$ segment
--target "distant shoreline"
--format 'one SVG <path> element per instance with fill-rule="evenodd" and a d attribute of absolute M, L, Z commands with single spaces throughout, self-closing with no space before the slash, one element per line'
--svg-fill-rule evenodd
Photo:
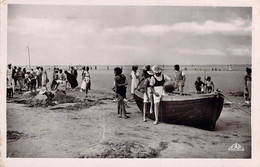
<path fill-rule="evenodd" d="M 183 70 L 186 71 L 245 71 L 246 67 L 250 67 L 253 65 L 251 64 L 236 64 L 232 65 L 226 64 L 222 64 L 224 65 L 180 65 Z M 81 69 L 84 66 L 89 66 L 90 68 L 90 70 L 111 70 L 115 68 L 116 67 L 121 67 L 125 70 L 131 70 L 132 66 L 133 65 L 89 65 L 85 64 L 87 65 L 31 65 L 31 68 L 36 68 L 36 66 L 41 66 L 48 69 L 52 69 L 55 67 L 57 67 L 63 69 L 69 69 L 70 66 L 73 66 L 77 68 L 77 69 Z M 172 70 L 174 65 L 160 65 L 166 70 Z M 15 66 L 20 66 L 24 68 L 29 68 L 29 65 L 12 65 Z M 144 65 L 138 65 L 140 70 L 142 69 Z"/>
<path fill-rule="evenodd" d="M 53 66 L 51 67 L 56 66 L 111 66 L 109 67 L 114 66 L 121 66 L 125 67 L 134 65 L 143 66 L 148 64 L 139 64 L 125 65 L 127 64 L 123 65 L 110 65 L 94 64 L 87 64 L 86 62 L 86 65 L 82 64 L 62 65 L 52 65 L 54 64 L 46 65 L 47 64 L 43 65 L 30 65 L 34 67 L 37 66 Z M 181 66 L 189 67 L 189 66 L 193 67 L 194 66 L 202 66 L 200 67 L 207 66 L 230 66 L 228 65 L 235 66 L 252 66 L 252 64 L 203 64 L 199 65 L 201 64 L 188 65 L 182 64 L 178 64 Z M 14 64 L 10 63 L 13 65 L 18 66 L 28 66 L 28 64 Z M 163 64 L 159 64 L 157 65 L 166 66 L 173 66 L 176 64 L 169 65 Z M 9 64 L 8 62 L 7 64 Z"/>

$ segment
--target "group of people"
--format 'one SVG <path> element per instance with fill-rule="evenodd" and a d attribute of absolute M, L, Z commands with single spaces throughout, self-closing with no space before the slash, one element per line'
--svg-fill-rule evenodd
<path fill-rule="evenodd" d="M 169 77 L 163 73 L 163 68 L 157 65 L 152 66 L 148 65 L 144 67 L 143 72 L 141 77 L 138 70 L 138 66 L 132 66 L 132 70 L 130 75 L 131 81 L 131 93 L 134 98 L 134 91 L 137 87 L 139 82 L 144 79 L 143 86 L 144 84 L 143 111 L 143 121 L 146 121 L 146 107 L 150 102 L 150 113 L 154 113 L 153 112 L 152 108 L 154 108 L 154 112 L 155 118 L 154 125 L 158 124 L 159 105 L 162 96 L 172 91 L 178 92 L 181 94 L 183 93 L 186 79 L 185 72 L 181 70 L 179 65 L 177 63 L 174 67 L 175 80 L 173 80 Z M 128 83 L 126 78 L 124 74 L 122 74 L 122 68 L 116 67 L 114 70 L 115 76 L 114 80 L 115 86 L 115 91 L 118 98 L 118 103 L 119 117 L 125 116 L 123 118 L 129 118 L 126 114 L 125 105 L 126 92 Z M 194 85 L 197 93 L 199 94 L 204 93 L 211 93 L 215 91 L 215 86 L 210 76 L 205 77 L 205 82 L 201 81 L 201 77 L 199 75 L 196 80 Z M 244 76 L 245 83 L 244 98 L 245 96 L 246 103 L 250 104 L 251 88 L 251 69 L 247 67 L 246 71 L 245 78 Z M 166 87 L 166 82 L 170 83 L 170 87 Z"/>
<path fill-rule="evenodd" d="M 72 91 L 76 91 L 75 90 L 79 85 L 78 80 L 77 82 L 78 73 L 77 69 L 72 66 L 70 66 L 68 70 L 65 70 L 65 71 L 56 67 L 54 67 L 53 75 L 53 79 L 51 85 L 51 90 L 57 90 L 57 89 L 65 91 L 66 90 L 68 85 L 70 86 Z M 86 94 L 86 99 L 88 96 L 88 91 L 90 90 L 91 86 L 91 81 L 90 77 L 89 68 L 88 66 L 83 66 L 82 69 L 82 82 L 80 88 L 80 92 L 85 92 Z"/>
<path fill-rule="evenodd" d="M 14 88 L 18 87 L 19 92 L 17 93 L 22 93 L 22 90 L 25 89 L 32 91 L 36 91 L 36 88 L 39 88 L 46 87 L 46 85 L 49 81 L 46 70 L 42 69 L 44 68 L 39 66 L 35 68 L 37 69 L 28 69 L 20 67 L 15 67 L 17 66 L 12 67 L 12 64 L 8 64 L 7 71 L 7 92 L 8 92 L 7 96 L 10 97 L 17 90 Z"/>
<path fill-rule="evenodd" d="M 205 84 L 202 80 L 201 82 L 201 78 L 202 77 L 198 76 L 196 81 L 195 82 L 196 93 L 200 94 L 203 93 L 209 93 L 214 92 L 214 84 L 212 80 L 211 82 L 211 77 L 209 76 L 205 78 Z"/>
<path fill-rule="evenodd" d="M 172 89 L 169 90 L 181 93 L 183 93 L 186 79 L 185 72 L 181 70 L 179 65 L 177 63 L 174 67 L 175 80 L 162 73 L 164 69 L 158 65 L 151 66 L 147 64 L 143 69 L 141 76 L 137 66 L 132 66 L 132 70 L 130 75 L 131 81 L 131 93 L 134 98 L 134 90 L 137 88 L 140 81 L 144 80 L 144 91 L 143 104 L 144 102 L 143 121 L 146 121 L 146 107 L 149 102 L 150 104 L 150 113 L 153 112 L 152 108 L 154 108 L 155 119 L 154 124 L 158 124 L 158 116 L 161 97 L 167 93 L 168 89 L 165 85 L 166 82 L 171 82 Z M 34 70 L 33 68 L 29 69 L 13 66 L 8 63 L 7 74 L 7 97 L 12 97 L 12 94 L 16 91 L 15 87 L 17 86 L 20 94 L 24 88 L 32 92 L 36 92 L 36 88 L 48 90 L 47 85 L 49 82 L 47 71 L 43 67 L 37 66 Z M 67 85 L 68 83 L 73 91 L 79 85 L 77 80 L 78 74 L 77 69 L 71 67 L 67 70 L 63 70 L 55 67 L 53 71 L 53 78 L 50 86 L 51 90 L 55 90 L 64 88 L 67 89 Z M 114 82 L 114 88 L 118 101 L 119 117 L 129 118 L 126 114 L 125 105 L 127 88 L 128 82 L 125 75 L 124 75 L 121 67 L 117 67 L 113 70 L 115 75 Z M 200 75 L 195 82 L 196 93 L 209 93 L 214 92 L 215 87 L 210 76 L 205 78 L 205 82 L 201 81 Z M 86 99 L 88 96 L 88 92 L 91 87 L 91 80 L 88 66 L 82 68 L 82 82 L 80 88 L 80 92 L 86 92 Z M 250 104 L 251 88 L 251 75 L 252 71 L 251 68 L 246 68 L 246 73 L 244 77 L 244 83 L 245 87 L 244 92 L 244 96 L 247 104 Z"/>
<path fill-rule="evenodd" d="M 17 87 L 19 87 L 19 93 L 21 94 L 23 90 L 27 90 L 32 92 L 36 92 L 36 88 L 38 88 L 44 91 L 48 91 L 48 89 L 47 84 L 50 82 L 46 69 L 40 66 L 38 66 L 34 69 L 32 68 L 27 70 L 26 68 L 18 67 L 14 66 L 13 68 L 11 64 L 8 64 L 7 71 L 7 97 L 12 97 L 15 92 Z M 67 85 L 71 85 L 70 86 L 73 92 L 78 85 L 79 85 L 77 79 L 78 75 L 77 68 L 76 70 L 73 66 L 68 69 L 69 70 L 64 70 L 57 67 L 54 67 L 52 81 L 50 86 L 51 90 L 63 89 L 65 90 L 67 89 Z M 82 70 L 82 83 L 80 89 L 81 92 L 86 92 L 86 98 L 87 96 L 88 90 L 90 90 L 90 80 L 89 67 L 83 67 Z"/>
<path fill-rule="evenodd" d="M 133 66 L 132 69 L 130 76 L 131 80 L 131 92 L 132 96 L 134 95 L 134 91 L 137 87 L 139 82 L 143 79 L 144 79 L 144 89 L 145 89 L 143 101 L 144 103 L 144 111 L 146 108 L 147 103 L 151 103 L 151 105 L 154 105 L 155 119 L 155 120 L 154 124 L 158 124 L 159 103 L 160 103 L 161 96 L 165 94 L 165 91 L 163 87 L 165 82 L 168 81 L 173 81 L 171 78 L 161 72 L 163 71 L 162 67 L 155 65 L 152 67 L 148 65 L 144 67 L 143 72 L 142 79 L 138 70 L 138 66 Z M 124 100 L 126 96 L 126 86 L 128 83 L 126 78 L 124 74 L 122 74 L 122 69 L 118 67 L 117 66 L 114 70 L 115 76 L 114 80 L 115 86 L 115 91 L 118 98 L 118 99 L 119 118 L 120 116 L 121 118 L 123 113 L 125 119 L 129 117 L 126 115 Z M 174 67 L 175 71 L 175 80 L 174 82 L 175 90 L 178 91 L 182 93 L 186 79 L 185 73 L 181 70 L 179 65 L 175 65 Z M 145 115 L 145 111 L 142 113 L 144 113 L 143 120 L 146 121 Z M 152 110 L 149 111 L 152 112 Z"/>

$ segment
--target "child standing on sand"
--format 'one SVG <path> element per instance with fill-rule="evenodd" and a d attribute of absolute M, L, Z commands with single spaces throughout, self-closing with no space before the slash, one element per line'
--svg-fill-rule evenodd
<path fill-rule="evenodd" d="M 124 101 L 125 96 L 126 98 L 126 90 L 127 80 L 124 74 L 122 74 L 122 69 L 118 67 L 117 66 L 114 70 L 115 78 L 114 77 L 115 88 L 115 92 L 118 99 L 118 107 L 120 112 L 118 113 L 120 113 L 119 118 L 121 118 L 123 113 L 125 119 L 129 118 L 128 117 L 126 114 L 125 106 Z"/>
<path fill-rule="evenodd" d="M 211 80 L 211 78 L 209 75 L 206 79 L 206 84 L 205 82 L 206 88 L 206 92 L 209 93 L 213 92 L 214 90 L 214 84 Z"/>

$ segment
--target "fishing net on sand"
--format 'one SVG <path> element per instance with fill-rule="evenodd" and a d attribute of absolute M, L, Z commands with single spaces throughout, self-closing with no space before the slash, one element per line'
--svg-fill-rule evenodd
<path fill-rule="evenodd" d="M 22 104 L 26 104 L 26 106 L 31 107 L 45 107 L 54 105 L 58 104 L 67 103 L 76 103 L 80 102 L 80 100 L 72 96 L 67 95 L 65 91 L 61 91 L 57 90 L 58 91 L 54 91 L 36 92 L 28 92 L 23 95 L 19 99 L 15 99 L 14 102 Z"/>

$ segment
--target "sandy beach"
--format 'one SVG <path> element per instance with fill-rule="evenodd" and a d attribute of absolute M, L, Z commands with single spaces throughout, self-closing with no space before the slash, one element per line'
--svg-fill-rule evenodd
<path fill-rule="evenodd" d="M 6 157 L 13 158 L 146 158 L 198 158 L 253 159 L 252 152 L 252 141 L 256 141 L 252 128 L 251 119 L 255 120 L 258 116 L 251 117 L 251 111 L 250 100 L 256 101 L 258 90 L 256 84 L 258 80 L 255 67 L 257 48 L 257 27 L 254 23 L 258 14 L 254 3 L 246 3 L 238 2 L 228 5 L 224 2 L 210 3 L 196 3 L 195 7 L 188 2 L 179 3 L 171 2 L 129 2 L 122 3 L 106 2 L 104 6 L 102 1 L 78 3 L 13 3 L 3 2 L 3 28 L 2 53 L 4 62 L 0 72 L 8 74 L 2 77 L 3 88 L 10 91 L 16 85 L 14 97 L 7 98 L 5 112 L 7 135 Z M 154 120 L 143 121 L 142 113 L 134 100 L 130 90 L 135 84 L 134 80 L 145 76 L 142 72 L 149 64 L 153 72 L 159 78 L 151 79 L 150 86 L 154 85 L 167 87 L 166 81 L 173 80 L 187 96 L 199 91 L 202 84 L 208 90 L 220 92 L 225 96 L 223 109 L 216 123 L 214 131 L 209 131 L 189 126 L 161 123 L 154 125 Z M 219 115 L 223 100 L 219 93 L 220 101 L 212 101 L 211 95 L 199 96 L 192 96 L 192 99 L 184 98 L 165 100 L 159 113 L 166 116 L 170 122 L 180 123 L 195 122 L 203 126 L 214 127 L 215 120 Z M 66 79 L 72 87 L 59 89 L 66 90 L 66 94 L 58 91 L 53 91 L 54 98 L 48 101 L 46 96 L 38 93 L 32 94 L 23 87 L 23 82 L 28 76 L 31 86 L 35 86 L 35 77 L 38 77 L 37 86 L 43 85 L 49 80 L 47 86 L 49 91 L 53 79 L 62 85 Z M 118 117 L 118 103 L 112 88 L 119 85 L 122 89 L 122 98 L 125 90 L 123 86 L 127 86 L 126 98 L 128 99 L 126 111 L 130 118 L 126 119 Z M 86 93 L 79 91 L 83 79 L 91 82 L 91 89 L 86 98 Z M 61 74 L 56 74 L 56 67 L 66 73 L 66 78 Z M 89 73 L 82 71 L 83 67 L 89 67 Z M 133 66 L 137 66 L 141 76 L 137 76 L 138 72 Z M 118 77 L 121 72 L 120 67 L 125 77 Z M 168 76 L 159 76 L 160 72 Z M 167 96 L 172 96 L 172 89 Z M 254 93 L 251 95 L 251 84 Z M 153 68 L 154 64 L 161 67 Z M 76 89 L 76 79 L 79 83 Z M 177 117 L 175 122 L 171 117 Z M 253 107 L 254 113 L 258 109 Z M 120 104 L 123 105 L 123 97 Z M 17 80 L 18 84 L 12 83 Z M 180 95 L 179 91 L 176 96 Z"/>
<path fill-rule="evenodd" d="M 232 100 L 232 104 L 224 106 L 223 110 L 220 117 L 217 122 L 215 131 L 208 131 L 186 126 L 161 123 L 157 125 L 153 125 L 153 120 L 148 119 L 147 123 L 142 121 L 142 114 L 138 108 L 134 101 L 129 101 L 126 109 L 130 117 L 129 119 L 117 118 L 117 103 L 113 101 L 114 95 L 111 90 L 102 90 L 92 89 L 89 94 L 90 101 L 86 102 L 83 107 L 77 103 L 68 103 L 45 107 L 28 107 L 28 105 L 16 103 L 20 100 L 24 98 L 24 95 L 17 95 L 11 100 L 7 100 L 7 157 L 32 158 L 251 158 L 251 122 L 250 107 L 244 105 L 244 99 L 240 96 L 228 96 L 228 100 Z M 67 95 L 74 97 L 83 102 L 84 94 L 77 91 L 67 91 Z M 242 151 L 229 151 L 228 149 L 236 142 L 245 149 Z"/>

